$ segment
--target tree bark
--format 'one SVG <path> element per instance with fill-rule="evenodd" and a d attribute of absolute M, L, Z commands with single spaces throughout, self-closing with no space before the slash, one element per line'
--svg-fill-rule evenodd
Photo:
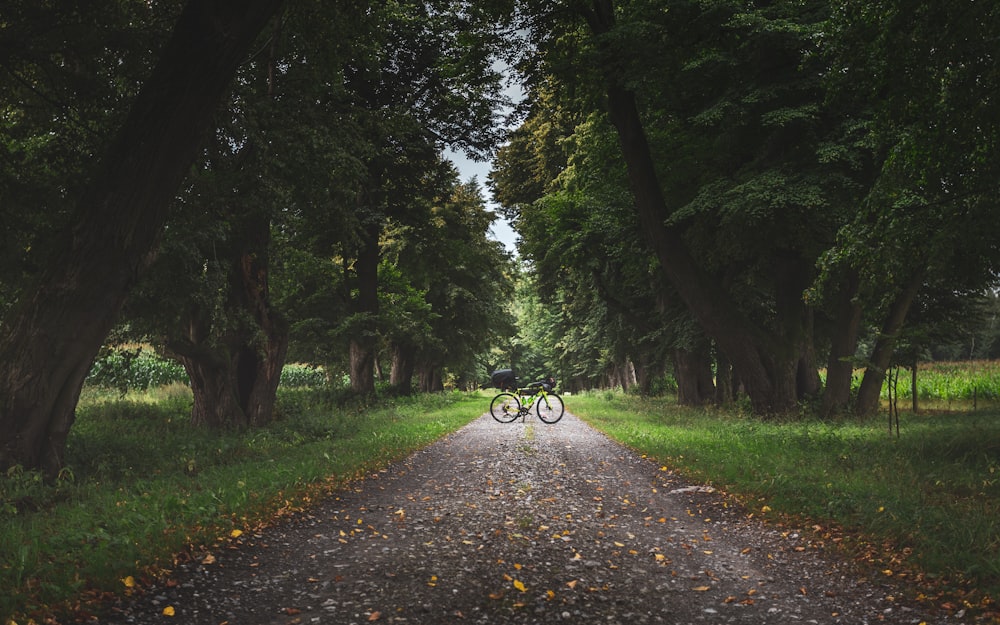
<path fill-rule="evenodd" d="M 721 406 L 729 404 L 733 402 L 735 395 L 735 385 L 732 365 L 722 351 L 716 350 L 716 373 L 715 380 L 716 390 L 714 399 L 716 404 Z"/>
<path fill-rule="evenodd" d="M 416 349 L 410 345 L 398 342 L 393 344 L 392 349 L 392 366 L 390 374 L 390 384 L 396 392 L 401 395 L 408 395 L 412 394 L 412 384 L 415 366 Z"/>
<path fill-rule="evenodd" d="M 440 375 L 440 367 L 430 362 L 423 362 L 418 365 L 419 377 L 419 388 L 422 393 L 429 393 L 443 391 L 443 382 Z"/>
<path fill-rule="evenodd" d="M 378 292 L 378 265 L 380 257 L 379 241 L 381 233 L 381 224 L 379 220 L 374 219 L 364 228 L 364 238 L 355 263 L 358 288 L 358 294 L 354 301 L 354 312 L 360 320 L 350 338 L 349 351 L 351 387 L 355 393 L 363 395 L 373 395 L 375 391 L 374 376 L 376 337 L 376 319 L 379 311 Z"/>
<path fill-rule="evenodd" d="M 698 348 L 693 350 L 673 349 L 674 371 L 678 386 L 678 405 L 699 406 L 708 402 L 715 395 L 715 386 L 712 380 L 712 375 L 710 357 L 707 348 Z"/>
<path fill-rule="evenodd" d="M 839 290 L 833 316 L 833 327 L 830 350 L 827 367 L 827 377 L 821 407 L 821 416 L 828 418 L 850 408 L 850 397 L 854 371 L 854 356 L 857 349 L 861 325 L 862 309 L 856 298 L 860 279 L 854 271 L 843 281 Z"/>
<path fill-rule="evenodd" d="M 269 295 L 269 266 L 270 222 L 263 214 L 244 213 L 239 219 L 230 236 L 233 246 L 228 278 L 229 295 L 225 314 L 229 327 L 212 328 L 209 313 L 196 309 L 192 310 L 187 335 L 167 346 L 178 356 L 189 376 L 194 396 L 192 422 L 196 425 L 220 428 L 264 425 L 272 420 L 277 391 L 288 345 L 288 328 L 284 318 L 272 308 Z"/>
<path fill-rule="evenodd" d="M 41 470 L 51 478 L 61 469 L 66 440 L 85 376 L 132 286 L 150 262 L 172 200 L 213 123 L 213 117 L 227 87 L 258 34 L 280 5 L 282 0 L 218 0 L 188 2 L 150 77 L 145 81 L 123 125 L 78 203 L 72 226 L 62 234 L 62 254 L 51 259 L 33 290 L 26 291 L 4 322 L 0 336 L 0 470 L 16 465 Z"/>
<path fill-rule="evenodd" d="M 881 390 L 894 353 L 898 333 L 903 326 L 907 314 L 923 282 L 923 273 L 919 271 L 893 301 L 875 344 L 859 390 L 856 407 L 856 413 L 863 416 L 873 416 L 878 410 Z"/>

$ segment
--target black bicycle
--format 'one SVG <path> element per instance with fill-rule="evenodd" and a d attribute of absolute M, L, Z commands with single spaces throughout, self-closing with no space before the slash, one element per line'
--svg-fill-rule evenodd
<path fill-rule="evenodd" d="M 554 424 L 561 419 L 565 411 L 564 403 L 561 397 L 553 391 L 555 384 L 554 378 L 550 377 L 545 380 L 532 383 L 523 389 L 510 384 L 511 380 L 501 381 L 497 386 L 502 390 L 493 399 L 490 406 L 490 413 L 495 420 L 502 423 L 510 423 L 519 417 L 524 418 L 529 415 L 533 406 L 540 420 L 549 424 Z"/>

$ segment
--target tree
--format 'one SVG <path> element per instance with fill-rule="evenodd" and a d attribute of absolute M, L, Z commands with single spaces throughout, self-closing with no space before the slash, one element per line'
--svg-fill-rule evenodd
<path fill-rule="evenodd" d="M 211 125 L 223 93 L 256 37 L 280 5 L 280 0 L 242 0 L 210 3 L 190 2 L 184 9 L 150 76 L 145 80 L 122 125 L 79 195 L 70 225 L 59 233 L 56 249 L 32 286 L 23 290 L 0 328 L 0 468 L 21 465 L 53 476 L 61 469 L 63 452 L 83 381 L 130 288 L 149 263 L 171 202 Z"/>
<path fill-rule="evenodd" d="M 866 367 L 855 410 L 866 415 L 877 410 L 879 393 L 909 311 L 923 294 L 932 296 L 941 283 L 954 291 L 982 293 L 996 282 L 997 269 L 995 208 L 1000 170 L 991 154 L 1000 136 L 996 96 L 1000 80 L 993 41 L 1000 30 L 1000 16 L 995 7 L 979 3 L 949 4 L 887 0 L 856 6 L 846 3 L 839 5 L 832 25 L 835 35 L 833 53 L 840 71 L 831 75 L 834 88 L 871 105 L 872 113 L 868 143 L 878 147 L 885 156 L 860 218 L 843 229 L 836 254 L 836 267 L 865 277 L 865 267 L 879 266 L 879 275 L 867 281 L 867 288 L 880 296 L 871 307 L 886 311 Z M 872 250 L 884 251 L 874 260 Z"/>
<path fill-rule="evenodd" d="M 505 101 L 499 86 L 501 77 L 491 64 L 501 42 L 496 37 L 498 21 L 506 20 L 502 7 L 489 3 L 473 5 L 442 0 L 433 2 L 392 2 L 371 12 L 372 27 L 364 49 L 344 67 L 345 80 L 355 107 L 354 112 L 369 144 L 363 163 L 366 172 L 357 180 L 356 212 L 358 219 L 353 253 L 352 330 L 350 336 L 351 386 L 357 394 L 374 393 L 373 363 L 377 343 L 379 243 L 387 218 L 408 224 L 412 207 L 406 200 L 406 191 L 437 168 L 440 151 L 446 146 L 458 147 L 482 157 L 500 138 L 495 124 L 498 109 Z"/>
<path fill-rule="evenodd" d="M 479 380 L 476 358 L 506 336 L 513 334 L 513 326 L 508 308 L 511 290 L 511 259 L 500 243 L 489 239 L 489 228 L 495 217 L 488 212 L 476 181 L 459 184 L 453 171 L 451 181 L 430 204 L 430 220 L 404 228 L 386 248 L 384 256 L 391 261 L 414 291 L 422 294 L 424 309 L 418 302 L 406 309 L 415 311 L 411 323 L 395 325 L 388 330 L 393 350 L 393 376 L 397 389 L 406 392 L 408 373 L 416 373 L 419 379 L 419 389 L 424 392 L 441 390 L 445 370 L 470 383 Z"/>
<path fill-rule="evenodd" d="M 619 138 L 619 149 L 637 215 L 665 278 L 705 332 L 734 366 L 756 409 L 763 413 L 791 410 L 801 398 L 819 391 L 812 337 L 813 315 L 801 297 L 813 278 L 811 268 L 817 253 L 833 238 L 845 188 L 843 176 L 834 176 L 818 155 L 820 142 L 838 129 L 839 118 L 822 110 L 821 66 L 815 53 L 823 23 L 823 3 L 774 3 L 759 8 L 738 3 L 673 2 L 667 12 L 656 3 L 631 3 L 620 7 L 609 1 L 569 4 L 570 11 L 532 13 L 545 30 L 532 31 L 541 51 L 533 77 L 550 76 L 565 95 L 559 104 L 585 112 L 605 111 Z"/>

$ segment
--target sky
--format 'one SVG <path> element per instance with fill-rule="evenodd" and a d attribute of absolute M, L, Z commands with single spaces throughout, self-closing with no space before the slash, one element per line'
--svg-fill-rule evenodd
<path fill-rule="evenodd" d="M 470 160 L 462 153 L 447 150 L 445 156 L 454 163 L 459 172 L 461 181 L 466 182 L 475 177 L 486 195 L 486 208 L 495 211 L 497 205 L 493 202 L 486 185 L 486 180 L 492 166 L 490 162 L 481 163 Z M 501 216 L 497 215 L 497 220 L 492 224 L 491 233 L 493 238 L 503 243 L 508 250 L 516 255 L 517 251 L 515 243 L 518 237 L 507 221 Z M 504 90 L 505 94 L 514 106 L 525 98 L 521 84 L 515 80 L 508 80 Z M 510 78 L 510 71 L 499 59 L 494 66 Z M 507 109 L 504 114 L 508 113 L 511 109 Z"/>
<path fill-rule="evenodd" d="M 486 205 L 488 210 L 495 210 L 496 205 L 492 200 L 486 187 L 486 180 L 491 168 L 491 162 L 476 162 L 467 158 L 464 154 L 449 151 L 444 155 L 454 163 L 459 172 L 461 181 L 466 182 L 475 177 L 486 196 Z M 515 243 L 517 235 L 506 220 L 501 216 L 497 215 L 497 219 L 491 227 L 491 237 L 503 243 L 508 250 L 516 254 L 516 248 Z"/>

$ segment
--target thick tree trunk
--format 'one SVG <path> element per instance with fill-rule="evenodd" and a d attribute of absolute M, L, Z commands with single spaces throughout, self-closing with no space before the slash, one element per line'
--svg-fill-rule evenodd
<path fill-rule="evenodd" d="M 396 392 L 401 395 L 408 395 L 412 394 L 412 384 L 415 367 L 416 349 L 410 345 L 401 343 L 394 343 L 392 347 L 392 366 L 390 374 L 390 384 Z"/>
<path fill-rule="evenodd" d="M 856 413 L 865 416 L 873 415 L 878 411 L 881 390 L 894 353 L 897 336 L 904 324 L 906 316 L 923 282 L 923 274 L 919 273 L 910 280 L 906 287 L 895 299 L 892 303 L 874 347 L 863 377 L 857 400 Z"/>
<path fill-rule="evenodd" d="M 854 370 L 854 358 L 857 348 L 861 325 L 861 307 L 856 300 L 859 278 L 853 271 L 850 276 L 842 282 L 834 310 L 830 352 L 827 367 L 827 376 L 820 413 L 825 419 L 847 410 L 850 406 L 850 399 Z"/>
<path fill-rule="evenodd" d="M 440 367 L 430 362 L 424 362 L 419 364 L 417 368 L 419 373 L 419 390 L 423 393 L 429 393 L 443 391 L 443 382 L 440 375 Z"/>
<path fill-rule="evenodd" d="M 196 425 L 221 428 L 265 425 L 272 420 L 277 389 L 288 346 L 288 331 L 286 322 L 271 306 L 269 295 L 268 268 L 270 236 L 270 223 L 263 215 L 244 215 L 231 235 L 235 247 L 228 277 L 229 293 L 226 316 L 235 327 L 212 329 L 209 315 L 196 310 L 192 314 L 186 337 L 170 342 L 169 348 L 177 354 L 189 375 L 194 396 L 192 422 Z"/>
<path fill-rule="evenodd" d="M 0 337 L 0 471 L 14 465 L 40 469 L 51 477 L 61 469 L 66 441 L 83 381 L 130 288 L 148 265 L 173 198 L 196 155 L 229 82 L 260 31 L 282 2 L 278 0 L 220 0 L 213 2 L 188 2 L 151 76 L 147 79 L 92 182 L 79 200 L 73 226 L 63 234 L 63 254 L 50 260 L 33 291 L 27 290 L 3 324 Z"/>
<path fill-rule="evenodd" d="M 714 398 L 715 390 L 711 368 L 711 360 L 707 348 L 700 348 L 692 350 L 677 349 L 673 350 L 674 371 L 678 386 L 678 405 L 698 406 L 702 405 Z"/>
<path fill-rule="evenodd" d="M 358 315 L 360 320 L 351 337 L 349 349 L 351 387 L 356 394 L 371 395 L 375 393 L 374 375 L 376 340 L 376 321 L 379 310 L 378 295 L 378 267 L 380 256 L 379 240 L 381 233 L 381 223 L 374 219 L 364 230 L 364 238 L 355 263 L 358 285 L 358 295 L 354 303 L 354 313 Z"/>

